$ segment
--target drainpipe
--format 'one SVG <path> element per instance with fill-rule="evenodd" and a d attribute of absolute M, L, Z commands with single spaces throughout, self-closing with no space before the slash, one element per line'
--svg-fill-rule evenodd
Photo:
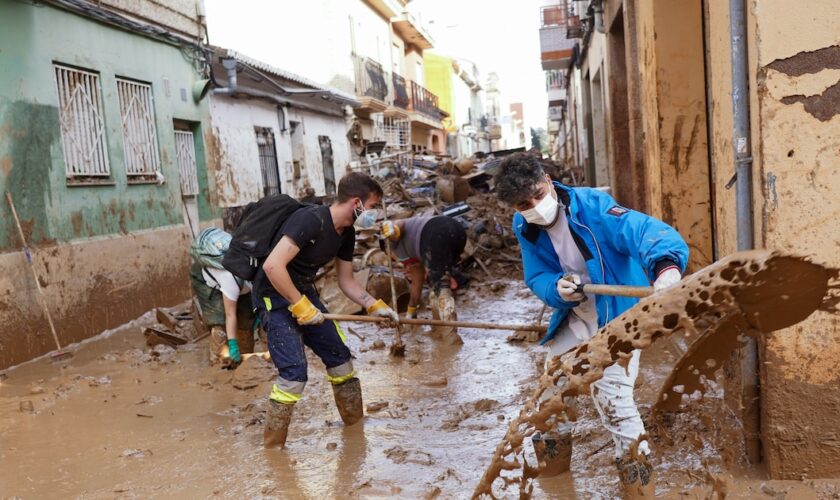
<path fill-rule="evenodd" d="M 592 7 L 593 8 L 594 20 L 595 29 L 600 33 L 605 33 L 605 28 L 603 20 L 603 0 L 593 0 Z"/>
<path fill-rule="evenodd" d="M 750 138 L 751 134 L 750 122 L 747 38 L 747 20 L 745 0 L 730 0 L 729 4 L 732 77 L 733 141 L 736 183 L 736 215 L 737 247 L 738 251 L 754 249 L 753 230 L 752 195 L 752 163 Z M 761 462 L 759 367 L 756 339 L 750 338 L 742 349 L 741 372 L 742 379 L 741 396 L 747 455 L 750 462 L 754 464 Z"/>

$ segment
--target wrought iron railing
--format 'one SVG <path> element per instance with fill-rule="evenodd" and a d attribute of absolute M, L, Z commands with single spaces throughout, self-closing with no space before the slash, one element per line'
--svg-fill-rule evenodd
<path fill-rule="evenodd" d="M 388 84 L 386 78 L 386 73 L 380 64 L 373 60 L 365 57 L 354 58 L 356 76 L 355 80 L 356 86 L 356 95 L 363 97 L 369 97 L 377 99 L 384 102 L 388 93 Z"/>
<path fill-rule="evenodd" d="M 438 96 L 428 90 L 415 82 L 411 81 L 410 89 L 411 101 L 411 110 L 425 115 L 435 120 L 441 120 L 440 110 L 438 106 Z"/>
<path fill-rule="evenodd" d="M 410 105 L 410 100 L 407 82 L 405 78 L 393 72 L 392 75 L 393 105 L 403 109 L 408 109 Z"/>

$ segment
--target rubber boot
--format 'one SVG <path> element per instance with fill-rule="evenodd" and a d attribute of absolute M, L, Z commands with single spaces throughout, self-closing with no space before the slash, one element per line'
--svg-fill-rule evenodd
<path fill-rule="evenodd" d="M 264 448 L 284 448 L 286 441 L 289 427 L 294 408 L 294 404 L 285 404 L 269 399 L 268 404 L 265 422 L 264 437 Z"/>
<path fill-rule="evenodd" d="M 442 287 L 436 295 L 436 300 L 437 319 L 452 321 L 457 320 L 457 315 L 455 309 L 455 301 L 451 289 Z M 451 345 L 462 345 L 463 341 L 457 332 L 457 327 L 443 326 L 436 327 L 435 337 L 441 339 L 445 342 Z"/>
<path fill-rule="evenodd" d="M 572 450 L 571 431 L 571 426 L 558 432 L 548 432 L 543 434 L 537 433 L 532 436 L 532 441 L 537 459 L 541 468 L 539 476 L 544 478 L 556 476 L 568 471 L 570 468 Z"/>
<path fill-rule="evenodd" d="M 229 353 L 227 343 L 227 335 L 224 327 L 218 326 L 213 326 L 208 340 L 210 364 L 213 365 L 220 363 L 225 357 L 229 357 Z"/>
<path fill-rule="evenodd" d="M 349 426 L 354 424 L 363 418 L 363 404 L 361 387 L 359 379 L 354 377 L 344 383 L 337 385 L 333 385 L 333 392 L 337 408 L 342 419 L 345 425 Z"/>
<path fill-rule="evenodd" d="M 624 500 L 647 499 L 651 499 L 655 497 L 655 479 L 652 466 L 648 460 L 641 454 L 635 459 L 628 454 L 621 458 L 617 458 L 616 462 L 623 491 L 622 497 Z"/>

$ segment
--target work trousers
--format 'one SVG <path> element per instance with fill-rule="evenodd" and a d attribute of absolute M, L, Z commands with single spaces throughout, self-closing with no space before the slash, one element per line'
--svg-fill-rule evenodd
<path fill-rule="evenodd" d="M 274 297 L 265 299 L 258 307 L 267 337 L 268 348 L 273 362 L 279 373 L 279 380 L 274 386 L 270 398 L 285 404 L 292 404 L 300 400 L 308 378 L 308 367 L 304 347 L 309 347 L 321 360 L 327 369 L 327 378 L 334 386 L 343 383 L 355 376 L 351 360 L 351 354 L 345 343 L 346 337 L 337 322 L 326 321 L 318 325 L 303 326 L 298 324 L 288 309 L 289 303 L 283 299 Z M 316 308 L 326 313 L 326 309 L 315 294 L 308 293 L 307 296 Z"/>
<path fill-rule="evenodd" d="M 463 250 L 466 244 L 466 232 L 460 223 L 451 217 L 439 216 L 428 221 L 423 228 L 420 237 L 420 259 L 428 273 L 428 282 L 433 291 L 438 292 L 441 287 L 450 288 L 450 278 Z"/>
<path fill-rule="evenodd" d="M 590 388 L 592 400 L 602 420 L 602 424 L 610 433 L 615 445 L 615 455 L 617 459 L 629 452 L 632 443 L 646 432 L 633 395 L 635 381 L 638 375 L 640 351 L 634 349 L 626 369 L 617 363 L 606 368 L 602 378 L 592 384 Z M 568 337 L 573 337 L 570 331 L 564 331 L 547 344 L 548 350 L 546 367 L 552 358 L 566 352 L 580 340 L 571 341 Z M 639 443 L 638 451 L 646 455 L 650 453 L 649 445 L 646 440 Z M 551 396 L 557 392 L 546 394 L 545 398 Z"/>

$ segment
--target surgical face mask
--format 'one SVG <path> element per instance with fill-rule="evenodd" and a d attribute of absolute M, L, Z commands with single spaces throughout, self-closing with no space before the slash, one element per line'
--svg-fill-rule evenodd
<path fill-rule="evenodd" d="M 558 214 L 559 206 L 558 202 L 554 199 L 550 192 L 547 192 L 545 196 L 532 208 L 520 212 L 527 222 L 543 226 L 547 226 L 554 223 Z"/>
<path fill-rule="evenodd" d="M 354 207 L 354 212 L 355 220 L 354 225 L 360 229 L 368 229 L 374 227 L 377 217 L 377 211 L 373 210 L 365 209 L 363 205 L 360 207 Z"/>

